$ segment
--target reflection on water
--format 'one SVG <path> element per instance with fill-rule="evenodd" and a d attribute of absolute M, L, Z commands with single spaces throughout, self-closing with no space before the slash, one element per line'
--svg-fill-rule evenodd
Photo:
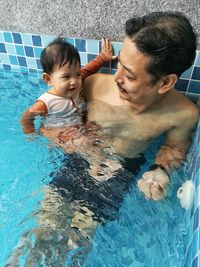
<path fill-rule="evenodd" d="M 104 224 L 111 220 L 117 220 L 119 215 L 119 209 L 125 194 L 129 192 L 133 184 L 134 176 L 122 167 L 114 173 L 112 179 L 105 181 L 98 181 L 89 175 L 90 164 L 75 153 L 64 158 L 62 164 L 62 168 L 55 172 L 51 173 L 52 180 L 44 190 L 44 198 L 41 202 L 40 209 L 34 214 L 38 219 L 38 226 L 34 228 L 22 236 L 21 241 L 15 249 L 9 260 L 9 266 L 14 266 L 18 260 L 19 256 L 24 255 L 27 266 L 38 266 L 44 261 L 47 266 L 62 266 L 68 257 L 69 251 L 79 248 L 73 258 L 73 262 L 79 261 L 83 261 L 87 255 L 88 250 L 90 246 L 90 240 L 98 224 Z"/>
<path fill-rule="evenodd" d="M 41 200 L 37 210 L 32 215 L 38 220 L 35 226 L 26 231 L 26 220 L 23 222 L 24 226 L 24 232 L 20 241 L 13 251 L 12 257 L 9 263 L 19 261 L 22 266 L 83 266 L 87 267 L 96 266 L 121 266 L 125 267 L 130 265 L 137 266 L 155 267 L 160 266 L 178 266 L 183 261 L 184 255 L 184 247 L 183 238 L 185 234 L 185 228 L 183 222 L 183 211 L 179 206 L 174 193 L 177 188 L 183 173 L 176 173 L 173 178 L 173 184 L 170 190 L 168 198 L 160 202 L 147 201 L 138 191 L 133 182 L 134 176 L 126 170 L 118 170 L 113 179 L 102 182 L 97 181 L 92 177 L 88 175 L 88 171 L 89 163 L 75 154 L 62 159 L 62 167 L 50 174 L 51 179 L 49 185 L 43 188 L 44 195 Z M 18 266 L 13 263 L 7 266 Z"/>
<path fill-rule="evenodd" d="M 155 148 L 145 152 L 146 164 L 140 157 L 137 162 L 129 161 L 122 161 L 120 155 L 114 156 L 110 148 L 111 144 L 107 140 L 114 142 L 119 147 L 124 147 L 128 151 L 128 143 L 119 143 L 118 135 L 123 134 L 124 140 L 128 140 L 126 128 L 116 122 L 113 123 L 115 129 L 110 129 L 109 125 L 105 119 L 103 132 L 108 140 L 101 139 L 90 132 L 92 142 L 91 151 L 88 151 L 87 141 L 84 139 L 85 145 L 80 146 L 77 139 L 72 140 L 74 145 L 83 152 L 81 157 L 74 153 L 65 157 L 62 151 L 40 136 L 33 136 L 29 139 L 22 134 L 19 118 L 23 110 L 32 104 L 36 97 L 46 90 L 43 84 L 38 84 L 38 77 L 30 77 L 26 75 L 9 73 L 9 75 L 3 75 L 0 91 L 1 103 L 0 112 L 2 125 L 0 135 L 1 152 L 0 209 L 1 231 L 0 235 L 1 249 L 0 265 L 5 266 L 6 259 L 11 255 L 10 261 L 15 267 L 19 259 L 19 266 L 56 266 L 112 267 L 116 266 L 153 267 L 161 266 L 170 267 L 178 267 L 182 265 L 185 250 L 184 243 L 185 226 L 183 220 L 184 215 L 176 199 L 176 191 L 184 179 L 184 175 L 181 171 L 176 173 L 171 178 L 171 187 L 167 198 L 159 203 L 147 201 L 135 186 L 135 175 L 132 170 L 141 164 L 143 172 L 152 163 Z M 104 160 L 98 156 L 91 157 L 93 151 L 104 156 Z M 109 140 L 114 130 L 115 134 L 115 139 Z M 105 179 L 108 174 L 114 177 L 111 179 Z M 137 130 L 133 128 L 133 133 L 137 136 Z M 120 116 L 120 111 L 116 113 L 116 118 Z M 141 142 L 135 138 L 136 143 Z M 130 123 L 126 121 L 129 128 Z M 126 115 L 125 110 L 122 115 Z"/>

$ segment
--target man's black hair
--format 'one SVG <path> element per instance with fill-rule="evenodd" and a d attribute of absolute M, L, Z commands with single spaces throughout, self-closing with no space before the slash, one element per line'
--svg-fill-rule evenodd
<path fill-rule="evenodd" d="M 164 75 L 175 73 L 178 77 L 193 64 L 196 55 L 197 43 L 197 39 L 195 31 L 187 18 L 181 12 L 154 12 L 141 17 L 135 17 L 127 21 L 125 25 L 126 34 L 134 43 L 139 51 L 147 55 L 151 58 L 150 63 L 145 69 L 152 75 L 152 83 L 154 83 L 160 79 Z"/>

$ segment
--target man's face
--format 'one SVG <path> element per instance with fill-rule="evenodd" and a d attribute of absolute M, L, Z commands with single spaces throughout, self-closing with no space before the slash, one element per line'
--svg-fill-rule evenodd
<path fill-rule="evenodd" d="M 146 68 L 150 62 L 150 58 L 146 55 L 140 52 L 130 38 L 125 38 L 121 50 L 119 54 L 117 71 L 114 78 L 119 90 L 120 98 L 128 101 L 132 103 L 139 104 L 151 103 L 157 98 L 158 94 L 158 83 L 152 85 L 151 81 L 152 77 L 147 71 Z"/>

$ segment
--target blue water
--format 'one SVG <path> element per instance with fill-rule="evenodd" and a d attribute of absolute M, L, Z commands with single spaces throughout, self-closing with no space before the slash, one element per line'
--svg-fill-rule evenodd
<path fill-rule="evenodd" d="M 22 113 L 28 106 L 30 106 L 39 95 L 46 90 L 46 87 L 40 79 L 40 76 L 34 73 L 22 73 L 7 71 L 1 71 L 0 74 L 0 148 L 0 245 L 1 249 L 0 258 L 0 266 L 4 266 L 7 258 L 18 243 L 21 236 L 31 228 L 34 228 L 37 224 L 34 214 L 39 208 L 43 195 L 40 189 L 51 180 L 49 174 L 60 166 L 63 153 L 59 148 L 56 148 L 44 138 L 36 134 L 31 139 L 23 134 L 19 120 Z M 176 197 L 176 192 L 178 188 L 184 180 L 183 170 L 179 170 L 172 175 L 170 187 L 168 194 L 165 200 L 159 202 L 147 201 L 134 185 L 130 193 L 126 195 L 119 211 L 119 219 L 114 221 L 109 221 L 106 225 L 97 227 L 95 234 L 91 242 L 91 248 L 83 267 L 180 267 L 183 263 L 186 244 L 185 239 L 186 229 L 184 219 L 185 212 L 180 206 Z M 155 143 L 145 153 L 148 161 L 141 172 L 153 161 L 153 155 L 155 152 Z M 40 121 L 39 119 L 35 122 L 39 126 Z"/>

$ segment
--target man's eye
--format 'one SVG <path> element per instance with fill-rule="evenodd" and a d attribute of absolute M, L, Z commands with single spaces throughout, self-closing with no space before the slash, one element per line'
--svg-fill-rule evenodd
<path fill-rule="evenodd" d="M 132 77 L 126 75 L 127 79 L 131 81 L 136 79 Z"/>

